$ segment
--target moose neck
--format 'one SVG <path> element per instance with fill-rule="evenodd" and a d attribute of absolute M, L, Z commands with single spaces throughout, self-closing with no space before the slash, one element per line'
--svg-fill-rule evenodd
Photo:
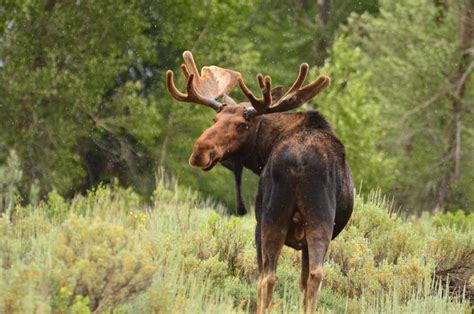
<path fill-rule="evenodd" d="M 265 166 L 273 148 L 280 138 L 284 135 L 294 131 L 305 120 L 305 115 L 296 113 L 275 113 L 255 117 L 255 122 L 253 125 L 251 130 L 252 134 L 247 141 L 239 151 L 238 154 L 244 166 L 252 171 L 259 176 Z"/>

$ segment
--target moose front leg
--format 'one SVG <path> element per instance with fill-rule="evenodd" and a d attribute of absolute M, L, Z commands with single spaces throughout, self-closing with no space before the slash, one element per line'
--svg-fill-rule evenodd
<path fill-rule="evenodd" d="M 308 249 L 309 248 L 305 247 L 302 249 L 301 262 L 301 267 L 300 288 L 304 295 L 306 295 L 308 277 L 309 275 L 309 256 Z"/>
<path fill-rule="evenodd" d="M 235 185 L 236 198 L 237 208 L 237 214 L 241 216 L 242 216 L 248 213 L 247 212 L 246 206 L 243 200 L 241 188 L 242 173 L 243 169 L 243 165 L 241 164 L 237 164 L 233 172 L 234 173 Z"/>
<path fill-rule="evenodd" d="M 247 212 L 246 206 L 244 202 L 242 197 L 241 186 L 243 167 L 242 163 L 237 159 L 233 157 L 221 162 L 222 165 L 233 172 L 235 181 L 236 204 L 237 210 L 237 214 L 241 216 L 245 215 Z"/>

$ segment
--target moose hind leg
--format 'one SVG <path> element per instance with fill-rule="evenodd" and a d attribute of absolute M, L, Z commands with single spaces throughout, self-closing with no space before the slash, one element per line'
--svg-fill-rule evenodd
<path fill-rule="evenodd" d="M 301 211 L 305 218 L 305 232 L 308 251 L 309 263 L 309 272 L 307 282 L 307 287 L 304 302 L 305 311 L 310 313 L 315 310 L 321 287 L 321 283 L 323 278 L 323 264 L 325 256 L 331 240 L 334 226 L 336 203 L 335 190 L 330 181 L 328 183 L 316 176 L 310 176 L 301 181 L 296 191 L 296 202 L 298 207 Z"/>
<path fill-rule="evenodd" d="M 290 218 L 294 204 L 294 200 L 291 187 L 285 180 L 273 181 L 268 180 L 265 176 L 261 178 L 262 196 L 262 212 L 260 218 L 259 224 L 261 228 L 260 232 L 262 267 L 258 289 L 258 308 L 257 313 L 264 313 L 266 308 L 270 305 L 273 293 L 276 283 L 276 276 L 277 262 L 282 248 L 286 240 Z"/>
<path fill-rule="evenodd" d="M 257 223 L 255 234 L 256 247 L 257 259 L 258 271 L 259 277 L 258 281 L 257 294 L 257 310 L 258 312 L 262 304 L 260 304 L 262 300 L 261 289 L 261 284 L 263 277 L 263 260 L 262 256 L 261 239 L 261 227 L 259 223 Z"/>
<path fill-rule="evenodd" d="M 307 283 L 306 292 L 304 300 L 305 311 L 308 313 L 312 313 L 315 309 L 320 292 L 323 275 L 323 263 L 332 235 L 332 231 L 329 225 L 323 223 L 319 223 L 312 226 L 310 225 L 306 228 L 306 232 L 308 246 L 309 264 L 309 273 L 307 279 Z"/>

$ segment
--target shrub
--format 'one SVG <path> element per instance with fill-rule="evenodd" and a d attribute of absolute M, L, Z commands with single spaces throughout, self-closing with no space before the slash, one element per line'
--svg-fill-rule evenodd
<path fill-rule="evenodd" d="M 47 201 L 35 206 L 17 207 L 10 220 L 6 217 L 0 218 L 0 312 L 62 312 L 81 313 L 111 311 L 123 313 L 150 312 L 218 313 L 255 311 L 256 302 L 257 270 L 254 239 L 255 221 L 253 217 L 236 218 L 221 215 L 217 205 L 208 200 L 202 201 L 196 193 L 180 186 L 173 181 L 159 182 L 150 207 L 142 203 L 132 191 L 115 187 L 101 187 L 67 203 L 53 192 Z M 471 296 L 473 239 L 471 230 L 439 226 L 430 217 L 402 219 L 390 211 L 388 204 L 375 194 L 365 200 L 358 198 L 352 219 L 344 232 L 331 244 L 324 270 L 323 287 L 319 304 L 324 312 L 456 312 L 469 310 L 468 303 L 452 296 L 466 287 L 466 297 Z M 274 311 L 297 312 L 303 303 L 299 287 L 301 253 L 285 247 L 280 257 L 273 306 Z"/>
<path fill-rule="evenodd" d="M 462 210 L 459 210 L 455 212 L 450 212 L 438 214 L 434 216 L 432 220 L 434 225 L 438 227 L 451 227 L 458 230 L 466 230 L 466 231 L 474 229 L 474 213 L 467 213 Z"/>
<path fill-rule="evenodd" d="M 92 311 L 99 311 L 124 302 L 147 288 L 157 267 L 150 256 L 141 250 L 139 241 L 136 234 L 132 230 L 105 222 L 98 218 L 91 220 L 82 218 L 72 217 L 63 224 L 57 234 L 53 250 L 53 269 L 52 280 L 57 285 L 57 289 L 70 292 L 69 304 L 73 304 L 79 295 L 89 298 L 89 306 Z"/>
<path fill-rule="evenodd" d="M 474 305 L 474 235 L 472 232 L 462 233 L 457 232 L 453 229 L 444 227 L 436 231 L 430 240 L 428 246 L 428 252 L 435 262 L 436 266 L 435 272 L 437 278 L 448 286 L 452 293 L 459 294 L 464 294 Z"/>
<path fill-rule="evenodd" d="M 404 222 L 398 217 L 387 210 L 383 201 L 374 194 L 367 200 L 358 199 L 351 222 L 347 228 L 331 245 L 328 262 L 326 279 L 325 283 L 339 293 L 352 297 L 357 297 L 363 295 L 376 295 L 383 291 L 387 293 L 396 287 L 400 297 L 405 298 L 411 295 L 414 289 L 421 284 L 430 285 L 433 268 L 433 262 L 420 253 L 424 249 L 423 233 L 413 224 L 409 222 Z"/>

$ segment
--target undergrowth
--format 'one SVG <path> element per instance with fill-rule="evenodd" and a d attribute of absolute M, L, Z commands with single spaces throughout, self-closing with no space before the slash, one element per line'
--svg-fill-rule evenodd
<path fill-rule="evenodd" d="M 224 215 L 222 206 L 201 198 L 198 194 L 161 175 L 150 206 L 142 204 L 135 192 L 114 186 L 98 188 L 84 196 L 79 196 L 67 203 L 56 193 L 52 192 L 47 200 L 35 206 L 18 206 L 0 218 L 0 313 L 84 313 L 99 312 L 130 313 L 204 313 L 251 312 L 255 310 L 257 273 L 254 238 L 254 217 L 237 218 Z M 351 223 L 331 245 L 325 266 L 325 276 L 318 309 L 326 313 L 470 313 L 473 294 L 474 241 L 472 219 L 461 219 L 458 215 L 402 219 L 390 210 L 389 205 L 376 193 L 364 200 L 358 197 Z M 298 288 L 300 269 L 300 253 L 285 247 L 279 262 L 277 287 L 274 295 L 272 308 L 274 312 L 300 312 L 302 301 Z"/>

